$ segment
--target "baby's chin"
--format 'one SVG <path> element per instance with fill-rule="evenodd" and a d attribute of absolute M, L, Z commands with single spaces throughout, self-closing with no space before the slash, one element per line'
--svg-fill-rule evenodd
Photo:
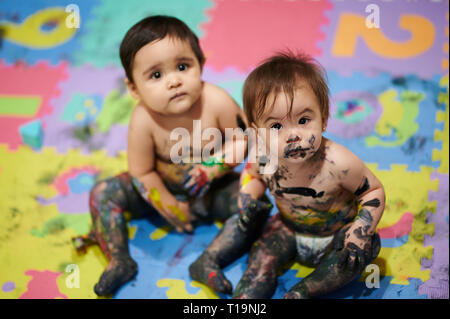
<path fill-rule="evenodd" d="M 180 104 L 172 106 L 163 111 L 167 115 L 181 115 L 185 113 L 191 109 L 192 107 L 192 105 L 188 104 Z"/>

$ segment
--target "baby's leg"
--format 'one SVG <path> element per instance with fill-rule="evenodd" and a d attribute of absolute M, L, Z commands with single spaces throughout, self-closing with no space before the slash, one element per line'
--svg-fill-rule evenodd
<path fill-rule="evenodd" d="M 189 268 L 190 274 L 192 278 L 209 286 L 218 292 L 227 293 L 231 293 L 232 289 L 232 285 L 225 277 L 221 269 L 237 259 L 243 254 L 250 249 L 251 245 L 259 235 L 270 213 L 270 209 L 260 211 L 260 215 L 253 222 L 246 232 L 242 231 L 238 225 L 239 217 L 238 212 L 237 199 L 239 192 L 239 179 L 235 179 L 232 183 L 226 184 L 225 187 L 219 189 L 213 194 L 210 209 L 212 215 L 218 218 L 224 218 L 232 215 L 224 224 L 222 228 L 216 237 L 203 253 Z M 268 198 L 264 196 L 263 201 L 270 203 Z"/>
<path fill-rule="evenodd" d="M 297 252 L 296 248 L 295 233 L 282 222 L 280 216 L 278 215 L 270 220 L 264 231 L 262 236 L 252 248 L 248 262 L 248 267 L 238 284 L 232 298 L 249 299 L 254 299 L 271 298 L 276 289 L 277 283 L 277 272 L 280 266 L 295 258 Z"/>
<path fill-rule="evenodd" d="M 337 290 L 343 287 L 349 283 L 362 273 L 367 265 L 369 264 L 377 257 L 380 250 L 380 239 L 378 234 L 375 234 L 367 240 L 371 242 L 366 246 L 367 250 L 364 251 L 362 258 L 354 263 L 350 261 L 350 253 L 347 248 L 334 249 L 321 261 L 313 272 L 289 290 L 284 297 L 285 299 L 296 298 L 303 299 L 327 294 Z M 334 238 L 339 241 L 343 241 L 344 237 L 339 234 Z M 334 246 L 344 247 L 342 242 Z"/>
<path fill-rule="evenodd" d="M 92 231 L 101 249 L 109 260 L 109 264 L 97 283 L 94 288 L 97 295 L 101 296 L 111 294 L 122 285 L 134 277 L 137 272 L 137 265 L 130 255 L 128 247 L 128 235 L 127 222 L 123 213 L 129 208 L 129 199 L 130 195 L 133 191 L 130 176 L 127 172 L 117 176 L 98 183 L 91 189 L 89 202 L 92 220 L 93 224 Z"/>
<path fill-rule="evenodd" d="M 239 193 L 239 181 L 240 175 L 235 172 L 231 172 L 218 179 L 213 181 L 208 192 L 202 198 L 198 198 L 191 206 L 191 212 L 197 219 L 197 223 L 211 223 L 216 219 L 224 221 L 234 214 L 236 214 L 239 210 L 237 205 Z"/>

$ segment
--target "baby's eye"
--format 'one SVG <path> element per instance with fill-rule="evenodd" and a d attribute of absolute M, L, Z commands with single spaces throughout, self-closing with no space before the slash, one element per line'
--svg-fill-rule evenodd
<path fill-rule="evenodd" d="M 158 70 L 157 72 L 153 72 L 151 75 L 151 79 L 159 79 L 161 76 L 161 74 Z"/>
<path fill-rule="evenodd" d="M 178 69 L 179 71 L 183 71 L 187 69 L 188 67 L 188 65 L 184 63 L 178 65 Z"/>
<path fill-rule="evenodd" d="M 303 125 L 309 122 L 310 120 L 307 118 L 304 117 L 300 119 L 298 123 L 302 125 Z"/>
<path fill-rule="evenodd" d="M 272 124 L 270 128 L 272 129 L 279 130 L 283 127 L 282 126 L 280 123 L 276 123 Z"/>

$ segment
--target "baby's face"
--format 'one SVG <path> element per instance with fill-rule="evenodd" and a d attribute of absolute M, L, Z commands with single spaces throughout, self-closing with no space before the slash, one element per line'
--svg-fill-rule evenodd
<path fill-rule="evenodd" d="M 155 112 L 166 115 L 172 115 L 181 114 L 187 111 L 198 101 L 202 91 L 201 71 L 201 67 L 188 41 L 185 41 L 174 38 L 165 37 L 165 38 L 149 43 L 141 48 L 135 55 L 133 66 L 133 72 L 134 84 L 129 84 L 130 90 L 134 97 L 141 101 L 142 103 Z"/>
<path fill-rule="evenodd" d="M 279 160 L 291 163 L 297 163 L 306 161 L 309 158 L 318 150 L 321 144 L 323 127 L 323 123 L 320 106 L 316 97 L 308 82 L 298 80 L 297 87 L 294 93 L 292 108 L 289 113 L 291 100 L 285 93 L 273 94 L 269 95 L 265 109 L 269 111 L 275 97 L 276 99 L 274 106 L 271 112 L 265 112 L 262 117 L 258 120 L 257 127 L 264 128 L 278 131 L 278 143 L 277 156 Z"/>

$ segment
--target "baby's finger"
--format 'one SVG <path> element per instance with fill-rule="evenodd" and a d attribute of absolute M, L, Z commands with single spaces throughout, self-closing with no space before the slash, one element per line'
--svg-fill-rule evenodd
<path fill-rule="evenodd" d="M 182 232 L 184 227 L 183 228 L 183 223 L 172 213 L 170 211 L 164 210 L 165 211 L 161 211 L 161 213 L 167 222 L 173 226 L 177 231 L 178 232 Z"/>
<path fill-rule="evenodd" d="M 189 175 L 185 176 L 181 182 L 182 185 L 187 186 L 191 180 L 192 176 L 192 175 L 187 174 Z"/>

